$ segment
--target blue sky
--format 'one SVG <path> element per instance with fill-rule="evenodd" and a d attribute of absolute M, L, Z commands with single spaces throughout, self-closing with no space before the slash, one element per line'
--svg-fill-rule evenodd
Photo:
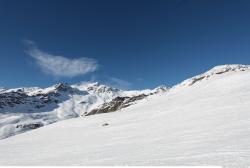
<path fill-rule="evenodd" d="M 250 64 L 250 1 L 246 0 L 117 0 L 59 0 L 0 0 L 0 69 L 1 75 L 0 86 L 7 87 L 32 86 L 48 86 L 60 82 L 76 83 L 83 81 L 98 81 L 122 88 L 135 89 L 152 88 L 162 84 L 171 86 L 187 78 L 205 71 L 217 65 L 224 64 Z"/>

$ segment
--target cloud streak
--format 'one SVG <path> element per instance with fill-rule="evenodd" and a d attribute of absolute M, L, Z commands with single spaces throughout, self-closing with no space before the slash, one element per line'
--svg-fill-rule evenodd
<path fill-rule="evenodd" d="M 28 46 L 28 50 L 26 52 L 29 56 L 33 57 L 36 61 L 36 62 L 42 70 L 44 72 L 48 74 L 52 75 L 56 77 L 73 77 L 87 74 L 88 73 L 96 71 L 98 67 L 97 60 L 91 58 L 81 57 L 83 58 L 71 59 L 62 56 L 58 56 L 47 53 L 39 49 L 34 42 L 27 40 L 25 40 L 25 44 Z"/>

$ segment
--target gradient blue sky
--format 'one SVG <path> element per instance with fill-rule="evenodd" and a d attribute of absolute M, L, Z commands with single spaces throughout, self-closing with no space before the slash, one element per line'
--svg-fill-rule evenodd
<path fill-rule="evenodd" d="M 205 71 L 216 65 L 225 64 L 250 64 L 250 1 L 246 0 L 73 0 L 0 0 L 0 71 L 1 75 L 0 86 L 7 87 L 30 86 L 48 86 L 61 81 L 72 83 L 83 81 L 99 81 L 123 88 L 135 89 L 152 88 L 162 84 L 171 86 L 187 78 Z M 67 75 L 60 71 L 59 75 L 47 70 L 42 67 L 34 50 L 48 58 L 59 55 L 68 62 L 81 60 L 82 57 L 91 59 L 97 67 L 89 71 L 71 75 Z M 64 68 L 58 69 L 65 72 Z M 49 66 L 58 65 L 53 63 Z"/>

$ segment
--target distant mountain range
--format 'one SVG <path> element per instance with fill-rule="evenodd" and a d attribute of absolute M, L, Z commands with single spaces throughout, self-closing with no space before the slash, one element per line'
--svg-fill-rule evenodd
<path fill-rule="evenodd" d="M 70 85 L 63 83 L 61 83 L 47 88 L 40 88 L 36 87 L 26 88 L 4 89 L 0 89 L 0 139 L 4 138 L 33 129 L 35 129 L 43 126 L 49 124 L 66 119 L 71 118 L 115 111 L 133 104 L 137 101 L 151 95 L 164 92 L 168 90 L 164 85 L 153 90 L 129 91 L 125 91 L 100 84 L 101 83 L 94 83 Z"/>
<path fill-rule="evenodd" d="M 131 91 L 124 91 L 96 83 L 70 85 L 64 84 L 58 84 L 48 88 L 31 88 L 1 89 L 0 94 L 0 142 L 0 165 L 88 165 L 153 165 L 176 166 L 185 165 L 194 166 L 215 165 L 229 167 L 248 167 L 250 163 L 250 65 L 223 65 L 215 67 L 204 73 L 186 80 L 170 88 L 162 86 L 153 90 Z"/>

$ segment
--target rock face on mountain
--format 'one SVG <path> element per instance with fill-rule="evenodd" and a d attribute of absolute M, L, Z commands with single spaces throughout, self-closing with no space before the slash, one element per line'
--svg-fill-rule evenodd
<path fill-rule="evenodd" d="M 62 120 L 74 117 L 85 116 L 107 112 L 112 112 L 122 108 L 124 108 L 147 96 L 164 92 L 168 90 L 165 86 L 159 87 L 153 90 L 131 91 L 125 91 L 103 85 L 99 83 L 91 83 L 71 85 L 63 83 L 62 83 L 46 88 L 39 88 L 35 87 L 31 88 L 3 89 L 0 90 L 0 139 L 4 138 L 33 129 Z"/>
<path fill-rule="evenodd" d="M 117 97 L 109 102 L 105 103 L 100 106 L 99 106 L 95 109 L 92 110 L 88 113 L 85 116 L 97 114 L 112 112 L 114 112 L 123 108 L 125 108 L 131 105 L 137 101 L 143 99 L 150 95 L 143 94 L 141 94 L 136 96 L 130 97 Z"/>
<path fill-rule="evenodd" d="M 0 111 L 1 113 L 17 111 L 18 108 L 18 112 L 37 112 L 39 108 L 40 109 L 45 107 L 49 105 L 55 105 L 64 100 L 66 95 L 72 94 L 76 92 L 77 91 L 67 84 L 58 84 L 47 90 L 45 88 L 45 90 L 38 88 L 24 88 L 5 90 L 0 92 Z"/>
<path fill-rule="evenodd" d="M 85 116 L 104 113 L 114 112 L 118 110 L 122 109 L 134 104 L 138 101 L 143 99 L 151 95 L 160 94 L 160 93 L 164 93 L 170 88 L 168 88 L 164 86 L 160 86 L 155 89 L 147 93 L 144 93 L 128 97 L 129 96 L 123 96 L 125 97 L 119 96 L 113 99 L 109 102 L 106 102 L 102 104 L 96 108 L 87 113 L 85 113 Z"/>
<path fill-rule="evenodd" d="M 198 82 L 202 80 L 207 80 L 212 77 L 218 75 L 226 73 L 233 73 L 237 72 L 250 70 L 250 66 L 249 65 L 245 65 L 233 64 L 231 65 L 225 65 L 217 66 L 208 71 L 204 73 L 193 77 L 184 81 L 179 85 L 182 86 L 189 86 L 193 85 Z"/>

